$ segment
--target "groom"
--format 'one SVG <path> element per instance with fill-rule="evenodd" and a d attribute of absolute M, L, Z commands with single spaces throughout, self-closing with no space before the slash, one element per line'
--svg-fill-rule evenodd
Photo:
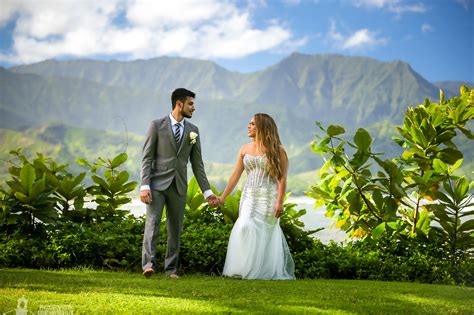
<path fill-rule="evenodd" d="M 201 148 L 199 131 L 197 127 L 183 118 L 191 118 L 195 108 L 194 100 L 195 93 L 183 88 L 179 88 L 173 91 L 171 98 L 172 106 L 172 112 L 163 118 L 152 121 L 147 133 L 143 149 L 143 156 L 141 166 L 141 177 L 140 198 L 146 205 L 146 219 L 142 251 L 142 262 L 143 274 L 147 277 L 151 276 L 156 270 L 156 246 L 158 238 L 163 210 L 166 205 L 167 229 L 167 248 L 165 260 L 165 272 L 173 278 L 177 278 L 180 240 L 187 194 L 187 164 L 190 159 L 193 172 L 204 195 L 211 206 L 216 204 L 218 200 L 211 190 L 205 172 L 201 154 Z"/>

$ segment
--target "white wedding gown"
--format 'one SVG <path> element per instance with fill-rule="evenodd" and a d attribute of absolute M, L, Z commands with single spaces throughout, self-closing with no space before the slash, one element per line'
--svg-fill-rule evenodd
<path fill-rule="evenodd" d="M 243 161 L 247 175 L 247 179 L 241 197 L 239 211 L 239 216 L 231 232 L 223 274 L 230 277 L 240 277 L 244 279 L 252 279 L 279 280 L 294 279 L 294 263 L 278 220 L 275 216 L 274 212 L 277 199 L 277 182 L 267 174 L 265 156 L 254 156 L 246 154 Z"/>

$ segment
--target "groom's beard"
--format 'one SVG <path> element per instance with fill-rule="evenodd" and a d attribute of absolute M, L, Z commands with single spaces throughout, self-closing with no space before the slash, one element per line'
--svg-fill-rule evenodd
<path fill-rule="evenodd" d="M 185 111 L 181 111 L 181 115 L 186 118 L 192 118 L 192 114 L 186 113 Z"/>

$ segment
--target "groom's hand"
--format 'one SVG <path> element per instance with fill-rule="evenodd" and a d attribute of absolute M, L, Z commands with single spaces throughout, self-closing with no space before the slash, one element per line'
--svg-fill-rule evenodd
<path fill-rule="evenodd" d="M 151 190 L 143 190 L 141 191 L 140 192 L 140 199 L 143 203 L 148 204 L 150 204 L 152 200 Z"/>
<path fill-rule="evenodd" d="M 213 194 L 207 198 L 208 204 L 209 206 L 214 207 L 218 205 L 218 198 Z"/>

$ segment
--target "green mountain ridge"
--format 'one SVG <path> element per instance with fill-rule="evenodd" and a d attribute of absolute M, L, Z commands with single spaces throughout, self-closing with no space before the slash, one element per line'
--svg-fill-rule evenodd
<path fill-rule="evenodd" d="M 87 142 L 77 139 L 77 143 L 87 143 L 93 153 L 115 141 L 109 138 L 109 132 L 143 136 L 151 120 L 164 116 L 170 111 L 170 93 L 175 87 L 184 86 L 197 92 L 197 109 L 191 121 L 200 128 L 204 159 L 217 165 L 231 165 L 240 147 L 249 141 L 246 135 L 246 125 L 255 112 L 266 112 L 274 117 L 278 125 L 281 137 L 290 157 L 290 175 L 314 171 L 323 161 L 308 149 L 317 128 L 314 122 L 319 121 L 325 124 L 342 124 L 350 134 L 359 127 L 370 129 L 375 139 L 375 150 L 389 157 L 399 151 L 389 142 L 394 131 L 386 128 L 400 123 L 407 106 L 420 104 L 426 96 L 435 101 L 439 96 L 439 87 L 426 80 L 403 61 L 384 62 L 369 58 L 328 54 L 312 55 L 294 53 L 275 65 L 253 73 L 232 72 L 210 61 L 171 57 L 161 57 L 148 60 L 124 61 L 73 60 L 67 61 L 52 60 L 5 69 L 0 67 L 0 127 L 18 131 L 40 142 L 43 138 L 30 135 L 32 131 L 55 122 L 66 125 L 68 129 L 100 129 L 104 131 L 90 130 L 91 134 L 98 133 L 104 137 L 104 141 Z M 63 137 L 63 144 L 71 158 L 89 150 L 85 147 L 73 152 Z M 128 148 L 140 152 L 143 143 L 131 141 Z M 439 83 L 445 90 L 453 91 L 455 84 L 448 82 Z M 10 136 L 2 138 L 2 146 L 7 143 Z"/>
<path fill-rule="evenodd" d="M 337 117 L 339 123 L 356 123 L 366 125 L 375 119 L 382 117 L 400 117 L 406 106 L 422 102 L 425 97 L 434 98 L 438 97 L 438 89 L 415 72 L 408 64 L 398 61 L 387 63 L 364 57 L 351 57 L 340 55 L 309 55 L 294 53 L 277 64 L 258 72 L 243 74 L 229 71 L 209 61 L 170 57 L 164 57 L 126 62 L 85 60 L 59 61 L 50 60 L 34 64 L 14 67 L 9 70 L 15 73 L 33 73 L 48 77 L 73 78 L 95 82 L 101 85 L 130 88 L 139 93 L 143 91 L 166 95 L 166 98 L 157 98 L 155 104 L 169 104 L 169 94 L 176 86 L 186 86 L 196 91 L 200 102 L 215 101 L 248 104 L 258 110 L 270 110 L 276 107 L 286 107 L 291 109 L 299 119 L 306 119 L 312 116 L 311 123 L 319 117 L 328 122 L 326 116 Z"/>

